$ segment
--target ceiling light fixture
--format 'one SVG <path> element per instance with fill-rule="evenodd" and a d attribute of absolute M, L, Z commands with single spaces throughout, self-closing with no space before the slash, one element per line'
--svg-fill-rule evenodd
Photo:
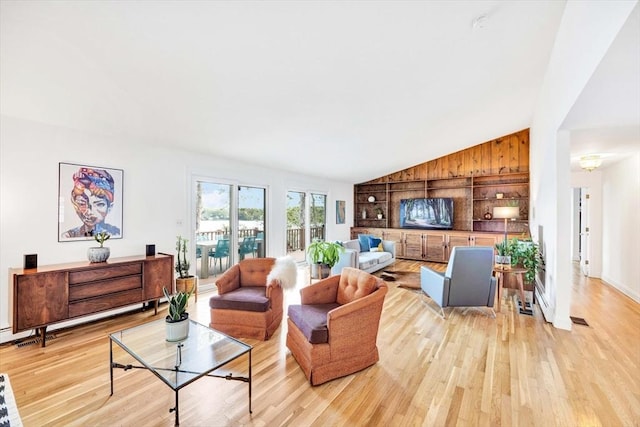
<path fill-rule="evenodd" d="M 581 168 L 586 170 L 590 172 L 602 165 L 602 160 L 600 156 L 596 154 L 592 155 L 588 155 L 580 157 L 579 162 Z"/>
<path fill-rule="evenodd" d="M 480 15 L 472 21 L 472 27 L 474 30 L 487 28 L 486 27 L 488 22 L 488 16 L 486 15 Z"/>

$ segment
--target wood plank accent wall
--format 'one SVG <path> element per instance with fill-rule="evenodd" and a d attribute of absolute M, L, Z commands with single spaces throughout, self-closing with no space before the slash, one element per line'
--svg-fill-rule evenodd
<path fill-rule="evenodd" d="M 432 160 L 422 163 L 400 171 L 362 183 L 363 184 L 427 180 L 503 174 L 508 173 L 529 172 L 529 128 L 515 133 L 500 137 L 490 141 Z"/>
<path fill-rule="evenodd" d="M 493 206 L 505 206 L 515 202 L 520 208 L 520 220 L 509 224 L 510 232 L 519 233 L 528 232 L 529 178 L 529 128 L 490 141 L 374 179 L 354 186 L 354 227 L 400 228 L 399 207 L 401 199 L 431 197 L 448 197 L 454 199 L 454 230 L 497 232 L 505 227 L 496 221 L 485 220 L 484 215 L 492 210 Z M 505 193 L 504 199 L 497 200 L 496 193 Z M 383 219 L 378 219 L 376 213 L 381 210 L 384 212 Z M 371 195 L 375 198 L 375 202 L 368 202 Z"/>

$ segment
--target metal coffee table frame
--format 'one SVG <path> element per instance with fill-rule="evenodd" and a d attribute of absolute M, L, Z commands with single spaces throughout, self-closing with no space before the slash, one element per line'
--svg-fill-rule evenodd
<path fill-rule="evenodd" d="M 220 332 L 190 320 L 189 338 L 180 342 L 166 342 L 165 337 L 165 320 L 162 319 L 110 334 L 110 367 L 111 395 L 113 395 L 113 368 L 127 370 L 136 368 L 149 370 L 154 374 L 175 392 L 175 407 L 168 410 L 175 413 L 175 426 L 179 425 L 179 390 L 204 376 L 240 381 L 248 383 L 249 412 L 252 413 L 251 403 L 252 383 L 251 346 Z M 217 370 L 248 353 L 248 377 L 238 376 L 229 373 L 224 375 L 212 373 Z M 121 364 L 113 361 L 113 346 L 114 342 L 143 365 Z"/>

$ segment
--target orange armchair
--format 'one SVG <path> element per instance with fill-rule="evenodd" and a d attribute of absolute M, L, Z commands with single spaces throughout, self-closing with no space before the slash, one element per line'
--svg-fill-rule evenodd
<path fill-rule="evenodd" d="M 278 279 L 272 279 L 267 284 L 267 278 L 275 263 L 275 258 L 248 258 L 231 267 L 216 280 L 218 295 L 211 297 L 209 302 L 211 319 L 210 327 L 235 337 L 252 338 L 262 340 L 267 340 L 271 337 L 282 321 L 283 313 L 283 291 Z"/>
<path fill-rule="evenodd" d="M 380 279 L 364 271 L 349 267 L 345 267 L 340 274 L 319 281 L 301 290 L 301 304 L 288 306 L 288 330 L 286 344 L 312 385 L 317 385 L 361 370 L 376 363 L 379 359 L 376 341 L 383 303 L 387 290 L 387 285 Z"/>

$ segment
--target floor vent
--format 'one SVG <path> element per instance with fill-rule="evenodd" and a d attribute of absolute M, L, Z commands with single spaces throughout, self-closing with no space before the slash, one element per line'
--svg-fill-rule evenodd
<path fill-rule="evenodd" d="M 589 326 L 589 325 L 584 318 L 570 316 L 572 323 L 585 326 Z"/>
<path fill-rule="evenodd" d="M 40 344 L 41 342 L 41 338 L 39 337 L 30 337 L 23 340 L 16 342 L 15 346 L 19 348 L 35 344 Z M 52 334 L 47 334 L 46 336 L 46 340 L 47 342 L 51 340 L 56 339 L 56 336 Z"/>

